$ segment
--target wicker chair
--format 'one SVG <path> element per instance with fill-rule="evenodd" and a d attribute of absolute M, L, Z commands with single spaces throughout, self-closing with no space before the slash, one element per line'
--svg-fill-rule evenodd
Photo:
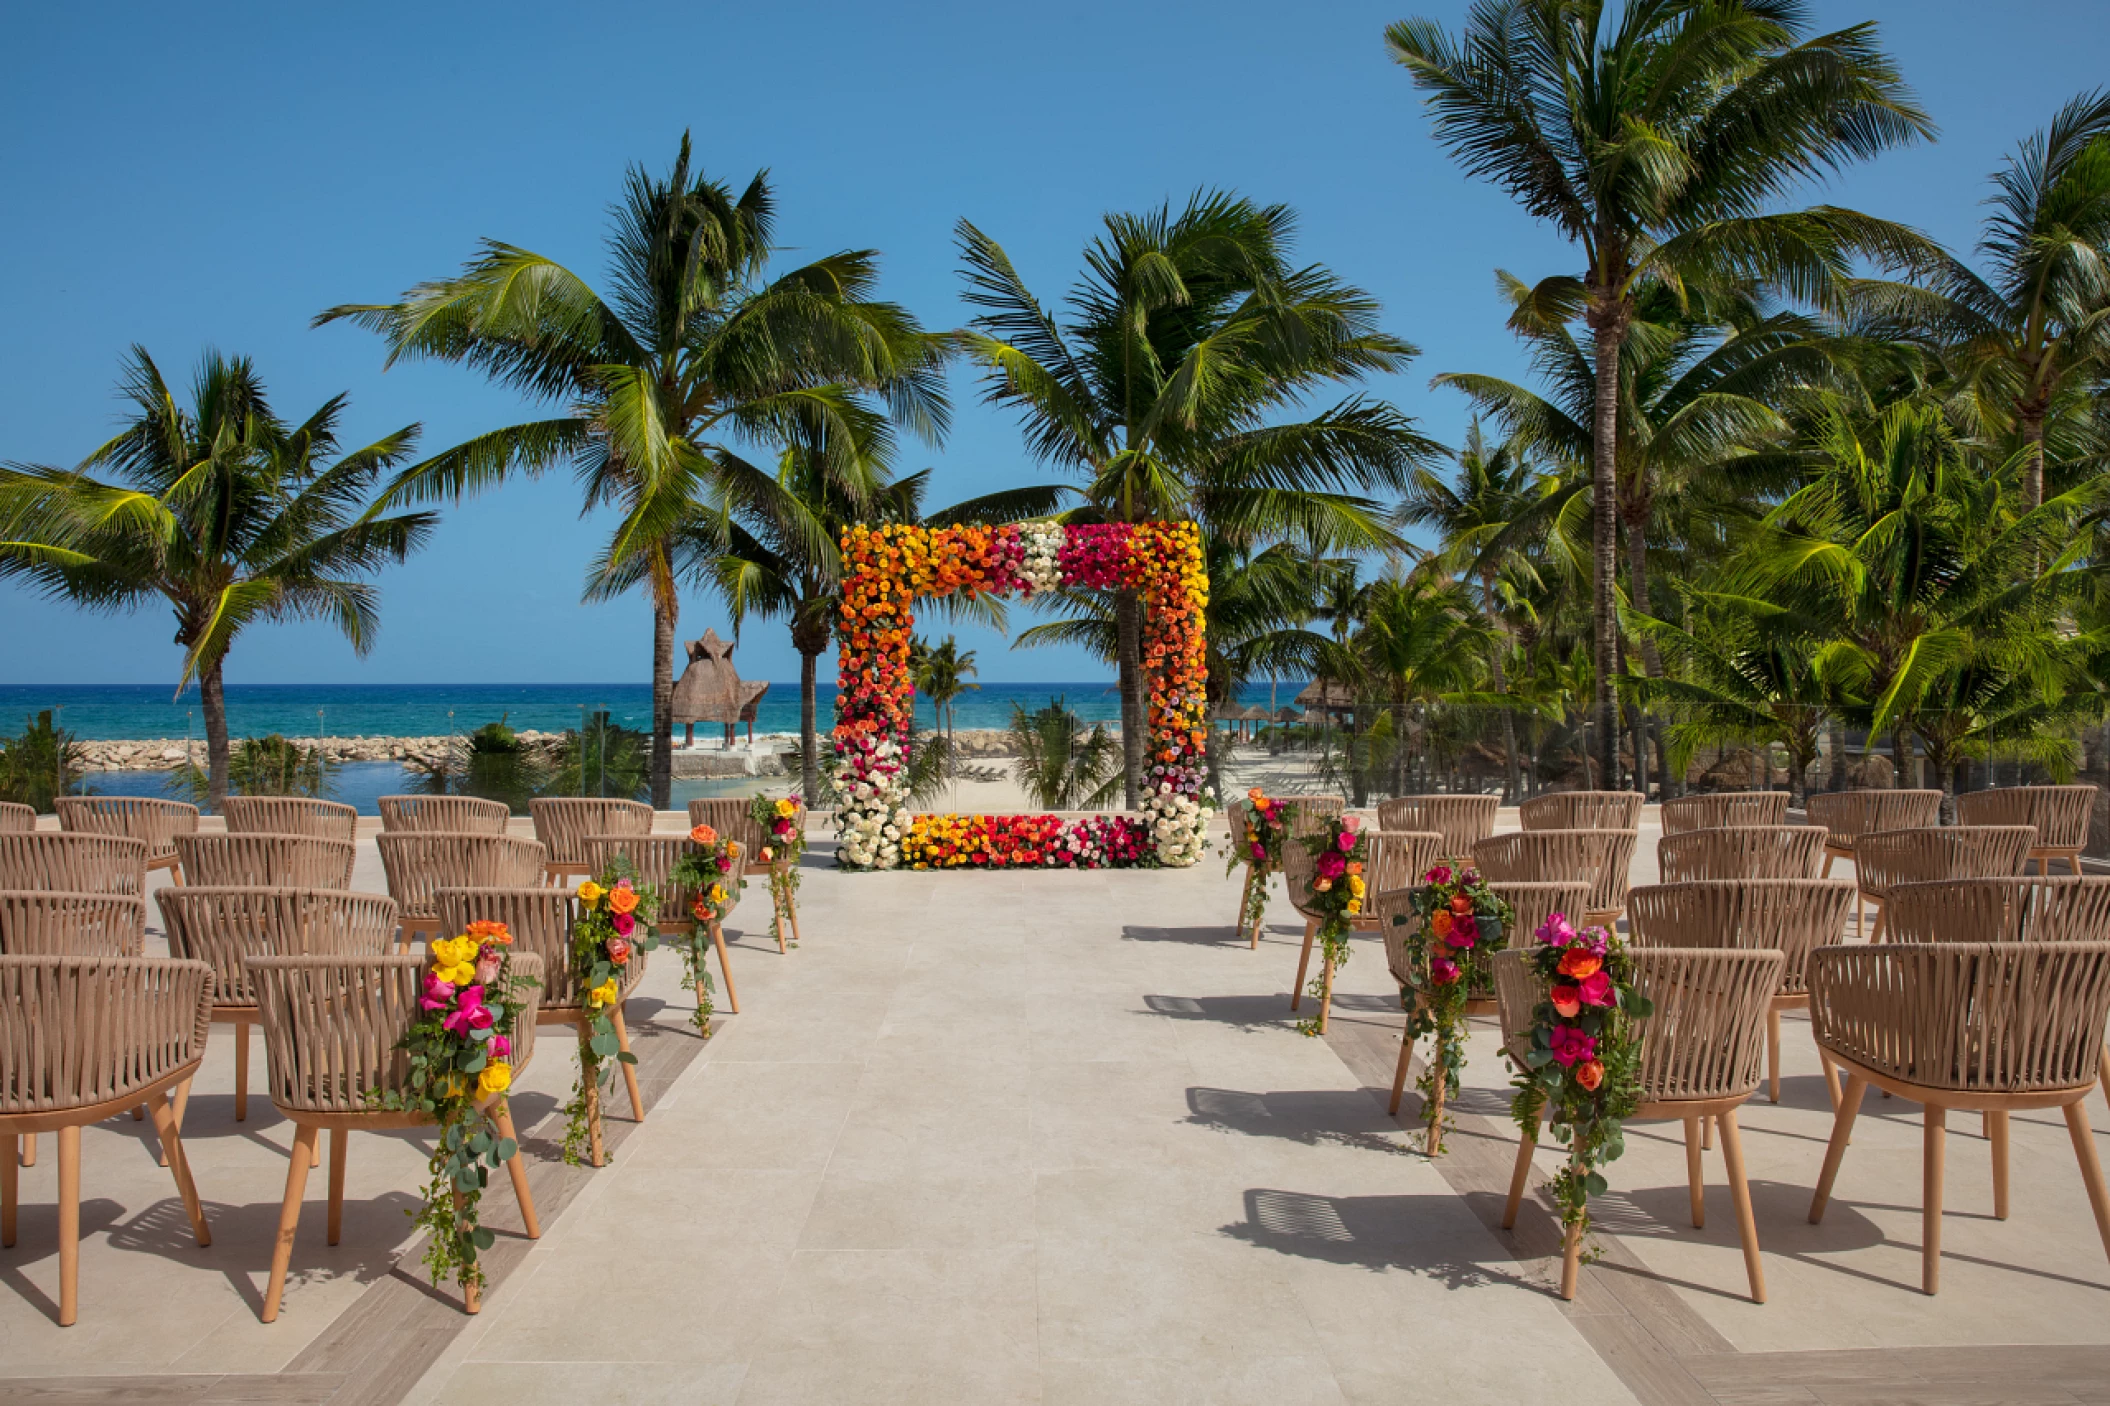
<path fill-rule="evenodd" d="M 2014 876 L 2024 874 L 2036 831 L 2029 826 L 1956 826 L 1872 832 L 1859 836 L 1856 846 L 1856 875 L 1861 900 L 1872 900 L 1879 906 L 1871 940 L 1882 940 L 1889 891 L 1901 884 L 1955 878 Z"/>
<path fill-rule="evenodd" d="M 504 803 L 471 797 L 399 795 L 378 797 L 378 807 L 384 832 L 435 832 L 503 835 L 507 833 L 510 811 Z"/>
<path fill-rule="evenodd" d="M 2064 859 L 2075 876 L 2082 874 L 2081 855 L 2086 845 L 2099 788 L 2091 784 L 2058 786 L 2023 786 L 1966 793 L 1955 797 L 1959 824 L 1972 826 L 2027 825 L 2035 827 L 2038 836 L 2029 857 L 2038 862 L 2040 873 L 2048 875 L 2051 859 Z"/>
<path fill-rule="evenodd" d="M 512 937 L 514 954 L 531 953 L 541 959 L 544 977 L 537 1013 L 537 1024 L 573 1026 L 582 1049 L 590 1038 L 592 1017 L 574 974 L 571 936 L 578 910 L 577 899 L 564 889 L 539 888 L 450 888 L 439 890 L 438 905 L 444 931 L 461 932 L 474 920 L 503 921 Z M 621 1055 L 632 1053 L 623 1006 L 644 976 L 648 954 L 639 949 L 621 969 L 618 1001 L 608 1010 Z M 587 1113 L 592 1166 L 606 1164 L 598 1081 L 587 1089 Z M 618 1061 L 635 1122 L 643 1123 L 645 1113 L 634 1063 Z"/>
<path fill-rule="evenodd" d="M 91 833 L 39 832 L 0 832 L 0 889 L 100 893 L 142 897 L 149 865 L 149 847 L 146 841 L 129 837 Z"/>
<path fill-rule="evenodd" d="M 1923 1291 L 1938 1293 L 1946 1117 L 1949 1108 L 1983 1110 L 1989 1117 L 1995 1218 L 2008 1217 L 2008 1123 L 2012 1112 L 2057 1107 L 2064 1115 L 2106 1254 L 2110 1254 L 2110 1198 L 2095 1151 L 2084 1102 L 2099 1078 L 2110 1006 L 2110 943 L 2005 943 L 1898 944 L 1834 948 L 1818 953 L 1810 966 L 1811 1010 L 1816 1039 L 1848 1076 L 1808 1218 L 1816 1224 L 1823 1216 L 1867 1086 L 1922 1103 L 1924 1110 Z"/>
<path fill-rule="evenodd" d="M 31 806 L 10 802 L 0 802 L 0 833 L 32 832 L 37 828 L 37 813 Z"/>
<path fill-rule="evenodd" d="M 567 798 L 535 798 L 528 803 L 537 840 L 549 851 L 544 872 L 550 880 L 561 884 L 589 873 L 584 842 L 592 835 L 643 835 L 651 833 L 655 815 L 651 806 L 627 799 Z"/>
<path fill-rule="evenodd" d="M 1473 844 L 1492 835 L 1501 800 L 1499 795 L 1461 794 L 1428 794 L 1398 797 L 1378 803 L 1377 812 L 1379 829 L 1389 832 L 1436 832 L 1443 837 L 1443 858 L 1457 860 L 1469 855 Z"/>
<path fill-rule="evenodd" d="M 291 887 L 349 890 L 356 854 L 354 843 L 295 834 L 231 833 L 179 836 L 176 842 L 188 883 L 206 886 Z"/>
<path fill-rule="evenodd" d="M 1764 877 L 1676 882 L 1637 888 L 1630 894 L 1628 916 L 1636 947 L 1723 948 L 1779 951 L 1785 956 L 1780 985 L 1769 1005 L 1767 1031 L 1767 1083 L 1769 1102 L 1780 1102 L 1782 1011 L 1808 1008 L 1807 964 L 1812 951 L 1840 942 L 1855 893 L 1853 884 L 1842 879 Z M 1836 1084 L 1826 1063 L 1826 1089 L 1836 1099 Z"/>
<path fill-rule="evenodd" d="M 1662 883 L 1673 883 L 1719 879 L 1817 878 L 1821 875 L 1828 832 L 1823 826 L 1750 825 L 1714 827 L 1667 834 L 1658 843 L 1658 865 Z"/>
<path fill-rule="evenodd" d="M 41 890 L 37 891 L 0 891 L 0 955 L 17 956 L 142 957 L 145 925 L 145 904 L 142 898 L 116 894 Z"/>
<path fill-rule="evenodd" d="M 1629 830 L 1637 828 L 1646 797 L 1636 791 L 1565 791 L 1550 793 L 1522 802 L 1519 808 L 1519 819 L 1523 830 L 1581 830 L 1586 829 Z"/>
<path fill-rule="evenodd" d="M 171 869 L 176 883 L 186 881 L 173 841 L 179 835 L 197 833 L 200 813 L 198 807 L 185 803 L 151 798 L 94 796 L 55 798 L 54 803 L 62 831 L 133 838 L 147 843 L 146 870 Z"/>
<path fill-rule="evenodd" d="M 437 934 L 441 928 L 435 894 L 443 887 L 529 887 L 543 882 L 548 852 L 540 843 L 496 833 L 415 831 L 380 834 L 375 838 L 383 863 L 389 895 L 397 902 L 405 947 L 410 947 L 419 934 Z"/>
<path fill-rule="evenodd" d="M 211 1237 L 165 1092 L 192 1077 L 202 1057 L 209 1023 L 211 972 L 204 963 L 155 959 L 64 956 L 24 957 L 0 957 L 0 1130 L 0 1247 L 15 1245 L 19 1183 L 17 1140 L 49 1129 L 58 1131 L 59 1325 L 71 1326 L 77 1319 L 81 1128 L 143 1104 L 150 1108 L 197 1245 L 210 1246 Z"/>
<path fill-rule="evenodd" d="M 1315 834 L 1318 827 L 1342 816 L 1346 810 L 1346 799 L 1340 795 L 1287 795 L 1274 798 L 1291 806 L 1289 830 L 1293 837 Z M 1272 872 L 1248 865 L 1247 883 L 1259 885 L 1263 891 L 1259 914 L 1248 934 L 1250 947 L 1257 950 L 1261 930 L 1265 923 L 1265 901 Z M 1235 826 L 1239 821 L 1235 812 L 1231 823 Z M 1240 913 L 1246 912 L 1242 895 Z M 1235 837 L 1243 832 L 1234 829 L 1231 833 Z"/>
<path fill-rule="evenodd" d="M 1667 836 L 1693 830 L 1737 826 L 1776 826 L 1785 824 L 1790 794 L 1784 791 L 1761 790 L 1737 792 L 1722 792 L 1681 797 L 1664 801 L 1660 809 L 1662 832 Z"/>
<path fill-rule="evenodd" d="M 1780 985 L 1784 957 L 1779 951 L 1655 948 L 1632 952 L 1637 987 L 1653 1002 L 1653 1014 L 1641 1023 L 1640 1104 L 1628 1120 L 1675 1119 L 1684 1123 L 1691 1213 L 1695 1228 L 1704 1226 L 1701 1129 L 1711 1118 L 1719 1127 L 1752 1300 L 1763 1304 L 1766 1293 L 1736 1111 L 1758 1089 L 1768 1002 Z M 1498 953 L 1495 960 L 1505 1050 L 1520 1062 L 1528 1047 L 1532 1010 L 1544 995 L 1522 949 Z M 1502 1226 L 1514 1228 L 1537 1140 L 1536 1130 L 1521 1139 Z M 1571 1300 L 1575 1297 L 1582 1245 L 1579 1232 L 1571 1227 L 1565 1239 L 1561 1295 Z"/>
<path fill-rule="evenodd" d="M 750 816 L 749 801 L 733 798 L 712 798 L 689 801 L 687 809 L 690 826 L 706 823 L 721 834 L 738 840 L 745 856 L 753 858 L 772 845 L 772 836 Z M 788 918 L 793 942 L 800 941 L 795 892 L 784 888 L 782 904 L 777 902 L 778 888 L 777 877 L 789 871 L 789 862 L 778 856 L 770 861 L 774 933 L 781 952 L 786 951 L 785 924 Z M 802 829 L 807 821 L 803 802 L 795 802 L 794 824 Z"/>
<path fill-rule="evenodd" d="M 656 927 L 661 936 L 695 946 L 701 943 L 693 913 L 694 892 L 672 881 L 671 872 L 678 859 L 695 848 L 686 835 L 594 836 L 587 840 L 587 856 L 595 874 L 608 871 L 620 857 L 628 861 L 637 884 L 655 889 L 658 901 Z M 737 1015 L 740 1010 L 721 925 L 713 922 L 708 937 L 718 955 L 730 1012 Z M 734 858 L 734 867 L 728 874 L 729 887 L 744 877 L 747 854 L 743 847 Z M 700 949 L 696 955 L 699 1004 L 704 967 Z"/>
<path fill-rule="evenodd" d="M 1932 827 L 1939 823 L 1942 792 L 1922 789 L 1870 790 L 1810 794 L 1804 808 L 1810 824 L 1825 826 L 1829 832 L 1824 873 L 1828 877 L 1835 859 L 1855 860 L 1858 838 L 1864 834 L 1889 830 Z"/>
<path fill-rule="evenodd" d="M 230 833 L 258 833 L 305 836 L 348 843 L 355 842 L 358 811 L 352 806 L 313 798 L 273 796 L 229 796 L 225 804 L 226 829 Z"/>
<path fill-rule="evenodd" d="M 1508 833 L 1475 843 L 1472 862 L 1490 881 L 1551 882 L 1587 881 L 1592 885 L 1582 922 L 1610 925 L 1624 909 L 1638 832 L 1630 829 L 1548 829 Z"/>
<path fill-rule="evenodd" d="M 397 1047 L 416 1017 L 427 960 L 421 955 L 334 956 L 306 955 L 246 957 L 266 1044 L 271 1102 L 297 1127 L 261 1320 L 269 1324 L 278 1316 L 306 1183 L 324 1129 L 331 1133 L 327 1243 L 339 1243 L 348 1134 L 355 1130 L 388 1131 L 429 1125 L 419 1112 L 373 1107 L 370 1095 L 408 1092 L 409 1058 Z M 517 1078 L 531 1062 L 536 1020 L 536 987 L 529 983 L 520 992 L 510 1062 Z M 529 1239 L 539 1238 L 539 1227 L 522 1158 L 516 1154 L 507 1165 Z M 486 1102 L 483 1110 L 500 1138 L 517 1140 L 504 1094 Z M 544 975 L 539 957 L 522 953 L 511 958 L 516 974 L 538 980 Z M 471 1285 L 464 1301 L 468 1313 L 480 1310 L 479 1294 Z"/>
<path fill-rule="evenodd" d="M 1376 900 L 1383 892 L 1409 889 L 1427 869 L 1442 858 L 1442 836 L 1433 832 L 1365 832 L 1367 854 L 1364 862 L 1365 912 L 1351 921 L 1351 931 L 1372 932 L 1381 930 Z M 1309 903 L 1311 886 L 1316 876 L 1316 857 L 1300 842 L 1285 846 L 1284 878 L 1292 903 L 1304 921 L 1304 936 L 1289 1007 L 1299 1009 L 1318 930 L 1324 919 Z M 1322 972 L 1322 990 L 1318 1029 L 1325 1031 L 1330 1013 L 1333 969 L 1329 963 Z"/>

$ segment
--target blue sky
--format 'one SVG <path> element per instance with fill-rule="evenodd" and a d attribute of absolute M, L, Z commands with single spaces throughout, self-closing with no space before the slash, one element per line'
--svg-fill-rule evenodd
<path fill-rule="evenodd" d="M 1143 3 L 698 6 L 634 0 L 617 11 L 558 5 L 17 7 L 0 60 L 0 459 L 70 464 L 111 431 L 119 357 L 137 340 L 177 379 L 207 345 L 255 356 L 282 411 L 303 414 L 331 393 L 351 392 L 350 432 L 363 440 L 418 420 L 432 450 L 521 413 L 520 402 L 454 367 L 381 368 L 377 339 L 347 327 L 308 330 L 313 313 L 334 302 L 379 300 L 456 268 L 484 235 L 524 245 L 599 278 L 605 210 L 628 162 L 664 170 L 685 127 L 706 169 L 736 184 L 766 165 L 776 184 L 786 259 L 863 246 L 885 253 L 885 291 L 936 327 L 964 320 L 950 229 L 965 215 L 1003 242 L 1044 300 L 1065 292 L 1100 216 L 1220 185 L 1301 213 L 1301 251 L 1380 296 L 1390 328 L 1423 350 L 1407 373 L 1374 385 L 1448 443 L 1464 428 L 1463 402 L 1426 384 L 1440 370 L 1523 374 L 1492 286 L 1497 266 L 1534 278 L 1573 267 L 1566 249 L 1490 187 L 1465 181 L 1433 141 L 1409 81 L 1383 54 L 1383 25 L 1416 12 L 1457 24 L 1465 3 Z M 384 577 L 384 630 L 366 660 L 321 627 L 274 627 L 243 636 L 229 660 L 234 682 L 643 681 L 649 674 L 649 613 L 641 600 L 582 607 L 578 583 L 606 521 L 581 521 L 571 480 L 556 475 L 451 509 L 432 549 Z M 1958 248 L 1972 244 L 1988 171 L 2065 98 L 2110 76 L 2110 11 L 2097 0 L 2034 0 L 2005 20 L 1970 0 L 1820 2 L 1820 28 L 1872 19 L 1942 129 L 1941 141 L 1848 171 L 1821 196 L 1916 225 Z M 0 586 L 0 683 L 173 682 L 178 659 L 165 610 L 98 618 Z M 912 447 L 905 467 L 934 467 L 938 502 L 1033 479 L 1013 423 L 955 378 L 956 428 L 942 448 Z M 1000 637 L 963 629 L 991 679 L 1078 679 L 1102 670 L 1064 651 L 1007 651 Z M 738 656 L 749 677 L 796 678 L 796 660 L 780 626 L 754 623 Z M 685 600 L 683 635 L 726 622 L 713 601 Z"/>

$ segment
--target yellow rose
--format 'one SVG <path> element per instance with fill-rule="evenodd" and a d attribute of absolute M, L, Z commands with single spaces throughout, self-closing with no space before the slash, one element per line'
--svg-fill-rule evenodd
<path fill-rule="evenodd" d="M 589 907 L 595 905 L 606 892 L 593 880 L 589 879 L 582 882 L 576 891 L 577 897 Z"/>
<path fill-rule="evenodd" d="M 503 1061 L 492 1061 L 486 1065 L 478 1080 L 478 1090 L 481 1095 L 488 1096 L 504 1092 L 511 1084 L 511 1070 L 509 1064 Z"/>
<path fill-rule="evenodd" d="M 599 986 L 591 989 L 588 993 L 589 1002 L 597 1007 L 612 1004 L 617 1000 L 619 992 L 616 981 L 611 978 Z"/>
<path fill-rule="evenodd" d="M 796 807 L 789 798 L 779 800 L 776 804 L 776 814 L 785 818 L 790 818 L 796 814 Z"/>
<path fill-rule="evenodd" d="M 725 889 L 720 885 L 714 884 L 709 891 L 708 896 L 710 902 L 714 905 L 724 902 L 725 897 Z"/>

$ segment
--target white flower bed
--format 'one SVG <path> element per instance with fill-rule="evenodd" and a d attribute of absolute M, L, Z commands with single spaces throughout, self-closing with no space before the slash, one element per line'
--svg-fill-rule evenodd
<path fill-rule="evenodd" d="M 1177 793 L 1171 785 L 1162 784 L 1145 798 L 1144 813 L 1156 845 L 1159 862 L 1166 867 L 1188 867 L 1198 862 L 1206 846 L 1204 831 L 1206 816 L 1197 797 Z"/>
<path fill-rule="evenodd" d="M 1020 535 L 1025 553 L 1018 572 L 1031 594 L 1054 590 L 1059 586 L 1061 578 L 1058 557 L 1066 529 L 1056 523 L 1031 523 L 1021 526 Z"/>

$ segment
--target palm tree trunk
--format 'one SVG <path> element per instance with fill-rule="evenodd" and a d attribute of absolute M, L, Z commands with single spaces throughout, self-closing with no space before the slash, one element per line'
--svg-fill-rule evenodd
<path fill-rule="evenodd" d="M 817 722 L 817 654 L 801 652 L 800 703 L 801 794 L 809 807 L 818 793 Z"/>
<path fill-rule="evenodd" d="M 1618 730 L 1613 701 L 1613 679 L 1616 668 L 1616 480 L 1617 424 L 1620 351 L 1628 328 L 1623 302 L 1600 318 L 1592 308 L 1595 367 L 1592 480 L 1594 565 L 1592 591 L 1595 680 L 1592 707 L 1601 786 L 1615 787 L 1618 779 Z"/>
<path fill-rule="evenodd" d="M 1828 768 L 1827 789 L 1835 792 L 1845 789 L 1846 778 L 1845 737 L 1843 723 L 1835 716 L 1828 720 L 1830 744 L 1830 763 Z"/>
<path fill-rule="evenodd" d="M 1408 777 L 1409 761 L 1407 753 L 1407 728 L 1404 690 L 1395 690 L 1393 704 L 1395 734 L 1394 779 L 1394 796 L 1408 794 Z"/>
<path fill-rule="evenodd" d="M 1135 593 L 1124 589 L 1116 593 L 1118 684 L 1121 708 L 1125 808 L 1132 812 L 1141 808 L 1143 790 L 1143 764 L 1146 740 L 1146 716 L 1141 699 L 1141 605 Z"/>
<path fill-rule="evenodd" d="M 2044 496 L 2044 459 L 2043 436 L 2045 406 L 2032 400 L 2019 406 L 2019 425 L 2024 448 L 2023 490 L 2026 510 L 2033 510 L 2042 504 Z"/>
<path fill-rule="evenodd" d="M 1647 504 L 1643 503 L 1627 522 L 1629 597 L 1634 610 L 1641 615 L 1653 616 L 1648 579 L 1646 534 Z M 1649 708 L 1639 709 L 1641 730 L 1653 741 L 1661 799 L 1667 800 L 1678 794 L 1677 780 L 1672 777 L 1662 722 Z M 1653 639 L 1644 634 L 1638 640 L 1645 677 L 1654 680 L 1664 677 L 1661 655 Z M 1637 771 L 1641 767 L 1637 750 Z"/>
<path fill-rule="evenodd" d="M 1496 692 L 1507 694 L 1506 655 L 1511 642 L 1508 624 L 1494 609 L 1494 572 L 1483 572 L 1483 602 L 1490 620 L 1495 625 L 1496 637 L 1490 658 L 1491 678 Z M 1506 799 L 1514 805 L 1523 797 L 1521 772 L 1518 753 L 1518 738 L 1514 708 L 1505 707 L 1502 712 L 1507 783 Z"/>
<path fill-rule="evenodd" d="M 198 675 L 207 746 L 209 807 L 213 813 L 224 814 L 229 791 L 230 749 L 223 684 L 223 659 L 215 659 L 200 666 Z"/>
<path fill-rule="evenodd" d="M 673 710 L 672 706 L 674 641 L 678 617 L 678 600 L 670 587 L 663 592 L 655 591 L 652 674 L 653 732 L 649 771 L 651 804 L 655 810 L 671 809 L 671 782 Z"/>

